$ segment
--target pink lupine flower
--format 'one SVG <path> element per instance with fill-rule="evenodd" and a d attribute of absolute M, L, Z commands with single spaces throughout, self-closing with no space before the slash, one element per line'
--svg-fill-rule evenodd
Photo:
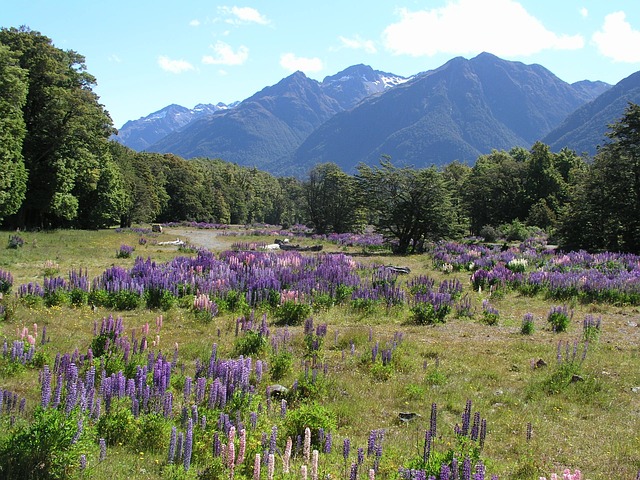
<path fill-rule="evenodd" d="M 307 467 L 306 465 L 302 465 L 301 468 L 301 480 L 307 480 Z"/>
<path fill-rule="evenodd" d="M 289 473 L 290 469 L 290 461 L 292 449 L 292 440 L 290 436 L 287 439 L 285 450 L 283 456 L 283 473 Z"/>
<path fill-rule="evenodd" d="M 309 427 L 305 427 L 305 431 L 303 449 L 303 457 L 305 462 L 308 463 L 310 458 L 311 433 Z"/>
<path fill-rule="evenodd" d="M 268 480 L 273 480 L 274 476 L 275 468 L 275 458 L 274 454 L 269 454 L 268 457 Z"/>
<path fill-rule="evenodd" d="M 318 480 L 318 450 L 314 449 L 312 453 L 311 470 L 311 480 Z"/>
<path fill-rule="evenodd" d="M 369 472 L 369 480 L 375 480 L 375 471 L 374 469 L 370 469 Z"/>
<path fill-rule="evenodd" d="M 239 433 L 239 446 L 236 464 L 239 465 L 244 462 L 244 460 L 246 449 L 246 431 L 243 427 Z"/>
<path fill-rule="evenodd" d="M 260 453 L 257 453 L 255 457 L 254 463 L 253 480 L 260 480 L 261 459 L 261 457 Z"/>

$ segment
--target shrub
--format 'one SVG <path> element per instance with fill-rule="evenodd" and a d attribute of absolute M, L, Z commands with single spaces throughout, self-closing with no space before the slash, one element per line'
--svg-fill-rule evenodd
<path fill-rule="evenodd" d="M 8 242 L 7 248 L 12 249 L 16 249 L 21 248 L 24 244 L 24 239 L 21 237 L 17 235 L 10 235 Z"/>
<path fill-rule="evenodd" d="M 80 288 L 75 288 L 68 292 L 68 298 L 72 306 L 79 307 L 85 305 L 87 305 L 89 296 L 88 292 Z"/>
<path fill-rule="evenodd" d="M 499 238 L 499 234 L 498 232 L 493 226 L 489 225 L 484 225 L 486 226 L 482 227 L 479 233 L 480 236 L 483 237 L 486 242 L 494 242 Z"/>
<path fill-rule="evenodd" d="M 483 307 L 482 320 L 485 324 L 493 326 L 498 324 L 499 318 L 499 311 L 489 303 L 489 301 L 485 299 L 483 302 Z"/>
<path fill-rule="evenodd" d="M 78 430 L 76 417 L 72 415 L 66 416 L 63 410 L 37 408 L 34 414 L 34 420 L 30 425 L 18 427 L 8 436 L 4 440 L 0 446 L 0 477 L 8 479 L 66 479 L 71 475 L 72 469 L 84 448 L 81 441 L 72 442 Z"/>
<path fill-rule="evenodd" d="M 336 420 L 333 412 L 315 402 L 303 403 L 297 408 L 289 410 L 285 419 L 285 426 L 284 424 L 285 433 L 284 437 L 290 436 L 293 440 L 299 436 L 304 438 L 305 428 L 309 428 L 311 432 L 311 442 L 313 446 L 320 449 L 322 447 L 318 432 L 321 427 L 325 432 L 330 432 L 336 430 Z"/>
<path fill-rule="evenodd" d="M 99 437 L 105 439 L 107 445 L 127 444 L 132 445 L 138 437 L 138 427 L 134 417 L 130 409 L 122 406 L 112 404 L 111 411 L 102 415 L 96 425 L 97 433 Z"/>
<path fill-rule="evenodd" d="M 595 318 L 591 315 L 587 315 L 583 322 L 583 337 L 584 341 L 588 342 L 597 341 L 600 335 L 601 329 L 601 317 Z"/>
<path fill-rule="evenodd" d="M 149 451 L 153 453 L 157 453 L 165 451 L 168 446 L 168 442 L 170 427 L 168 422 L 161 414 L 154 413 L 139 416 L 137 423 L 137 435 L 132 446 L 138 451 Z"/>
<path fill-rule="evenodd" d="M 304 320 L 310 316 L 312 312 L 312 308 L 310 305 L 303 303 L 298 303 L 293 301 L 287 300 L 280 305 L 276 310 L 275 315 L 280 325 L 288 325 L 290 326 L 302 324 Z"/>
<path fill-rule="evenodd" d="M 242 355 L 245 356 L 260 356 L 265 350 L 268 344 L 266 337 L 259 332 L 252 330 L 246 330 L 244 334 L 236 339 L 234 343 L 234 352 L 236 356 Z"/>
<path fill-rule="evenodd" d="M 116 258 L 130 258 L 132 255 L 135 249 L 134 247 L 125 244 L 121 244 L 120 248 L 116 253 Z"/>
<path fill-rule="evenodd" d="M 8 272 L 0 269 L 0 294 L 6 294 L 10 292 L 13 285 L 13 276 Z"/>
<path fill-rule="evenodd" d="M 288 350 L 282 349 L 277 353 L 271 355 L 269 363 L 269 371 L 272 381 L 278 381 L 285 377 L 292 369 L 293 361 L 293 355 Z"/>
<path fill-rule="evenodd" d="M 429 325 L 446 322 L 445 318 L 451 308 L 447 305 L 441 305 L 437 309 L 433 304 L 425 302 L 420 302 L 410 308 L 413 323 L 420 325 Z"/>
<path fill-rule="evenodd" d="M 113 308 L 117 310 L 134 310 L 139 307 L 142 303 L 142 298 L 138 293 L 127 290 L 120 290 L 109 295 L 109 300 L 107 306 Z"/>
<path fill-rule="evenodd" d="M 573 311 L 569 311 L 566 306 L 557 306 L 551 308 L 548 314 L 547 320 L 551 326 L 554 332 L 563 332 L 567 330 L 571 322 L 573 315 Z"/>
<path fill-rule="evenodd" d="M 530 335 L 534 333 L 535 327 L 534 319 L 533 314 L 527 312 L 524 316 L 521 328 L 521 333 L 524 335 Z"/>

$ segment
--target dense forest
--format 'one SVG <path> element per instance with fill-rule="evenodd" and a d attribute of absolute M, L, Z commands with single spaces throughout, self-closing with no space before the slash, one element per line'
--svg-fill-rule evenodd
<path fill-rule="evenodd" d="M 241 167 L 220 159 L 185 160 L 174 155 L 137 152 L 109 140 L 114 130 L 111 118 L 93 90 L 97 80 L 87 72 L 83 56 L 74 51 L 57 49 L 50 38 L 24 27 L 0 30 L 0 222 L 5 229 L 102 228 L 152 222 L 197 221 L 225 224 L 264 223 L 286 225 L 305 223 L 320 233 L 358 231 L 371 224 L 389 239 L 400 253 L 419 251 L 427 241 L 476 235 L 492 241 L 498 238 L 515 239 L 535 229 L 543 230 L 563 248 L 640 252 L 640 106 L 630 103 L 622 118 L 610 127 L 610 142 L 589 159 L 566 149 L 556 153 L 539 141 L 530 149 L 516 148 L 480 156 L 473 167 L 455 161 L 442 169 L 397 167 L 391 158 L 381 158 L 378 166 L 360 165 L 352 176 L 331 163 L 315 165 L 305 178 L 275 177 L 256 168 Z"/>

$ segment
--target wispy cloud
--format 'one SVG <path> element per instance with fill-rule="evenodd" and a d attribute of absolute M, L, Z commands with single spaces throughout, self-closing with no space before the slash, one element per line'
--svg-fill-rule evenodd
<path fill-rule="evenodd" d="M 630 24 L 626 21 L 626 14 L 622 11 L 618 11 L 610 14 L 605 17 L 604 23 L 601 29 L 593 34 L 592 39 L 601 54 L 618 62 L 633 63 L 640 63 L 640 31 L 634 30 Z"/>
<path fill-rule="evenodd" d="M 583 18 L 587 18 L 589 16 L 589 12 L 587 8 L 584 7 L 579 10 L 580 14 Z"/>
<path fill-rule="evenodd" d="M 122 63 L 122 59 L 116 54 L 111 54 L 110 56 L 109 54 L 108 60 L 109 62 L 118 63 Z"/>
<path fill-rule="evenodd" d="M 410 11 L 406 9 L 399 10 L 400 20 L 388 26 L 383 33 L 383 40 L 387 49 L 396 55 L 425 56 L 432 56 L 440 53 L 457 55 L 478 53 L 485 51 L 501 56 L 529 55 L 548 49 L 570 50 L 582 48 L 584 44 L 583 36 L 558 34 L 550 31 L 535 17 L 526 11 L 521 4 L 513 0 L 457 0 L 448 3 L 445 7 L 428 10 Z"/>
<path fill-rule="evenodd" d="M 210 47 L 215 51 L 215 55 L 203 55 L 202 62 L 206 64 L 221 65 L 226 65 L 230 66 L 235 65 L 241 65 L 245 63 L 249 55 L 249 49 L 245 46 L 240 46 L 235 52 L 229 44 L 221 41 L 218 41 Z"/>
<path fill-rule="evenodd" d="M 358 50 L 362 50 L 366 52 L 372 54 L 377 52 L 374 42 L 370 40 L 366 40 L 357 35 L 349 38 L 343 36 L 339 36 L 339 39 L 343 48 L 348 48 Z"/>
<path fill-rule="evenodd" d="M 164 70 L 168 72 L 178 74 L 186 71 L 195 70 L 194 66 L 188 62 L 182 59 L 178 60 L 171 59 L 166 56 L 160 56 L 157 61 L 159 66 Z"/>
<path fill-rule="evenodd" d="M 201 24 L 200 20 L 196 19 L 194 19 L 189 22 L 189 26 L 196 27 L 200 26 Z"/>
<path fill-rule="evenodd" d="M 266 25 L 270 24 L 270 20 L 256 9 L 250 7 L 224 6 L 218 7 L 218 12 L 222 15 L 227 16 L 226 22 L 234 24 L 245 24 L 254 23 L 262 25 Z"/>
<path fill-rule="evenodd" d="M 323 63 L 320 58 L 315 57 L 311 58 L 299 57 L 292 53 L 285 53 L 281 55 L 280 61 L 280 65 L 285 69 L 292 72 L 300 70 L 307 73 L 311 73 L 321 71 L 323 68 Z"/>

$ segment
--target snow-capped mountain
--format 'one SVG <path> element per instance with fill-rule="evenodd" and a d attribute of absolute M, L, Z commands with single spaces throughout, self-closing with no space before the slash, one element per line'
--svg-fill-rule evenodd
<path fill-rule="evenodd" d="M 238 102 L 227 105 L 220 102 L 215 105 L 211 104 L 197 104 L 194 108 L 190 109 L 179 105 L 173 104 L 139 119 L 126 122 L 119 130 L 117 135 L 113 139 L 137 151 L 143 151 L 170 133 L 180 130 L 195 119 L 226 111 L 236 106 Z"/>

